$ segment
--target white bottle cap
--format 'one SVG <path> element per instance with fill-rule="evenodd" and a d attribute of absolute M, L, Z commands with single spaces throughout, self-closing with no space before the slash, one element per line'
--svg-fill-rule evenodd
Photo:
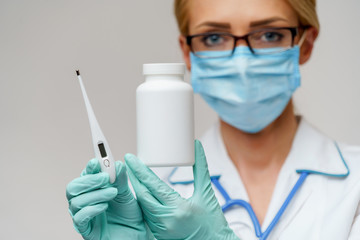
<path fill-rule="evenodd" d="M 183 63 L 153 63 L 151 64 L 143 64 L 143 75 L 184 75 L 185 73 L 185 64 Z"/>

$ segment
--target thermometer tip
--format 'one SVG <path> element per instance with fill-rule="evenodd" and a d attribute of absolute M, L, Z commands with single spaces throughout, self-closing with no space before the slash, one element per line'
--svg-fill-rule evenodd
<path fill-rule="evenodd" d="M 76 70 L 76 71 L 77 76 L 81 75 L 80 74 L 79 70 Z"/>

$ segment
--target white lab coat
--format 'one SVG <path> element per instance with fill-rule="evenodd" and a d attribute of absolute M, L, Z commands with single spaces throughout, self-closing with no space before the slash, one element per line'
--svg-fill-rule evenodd
<path fill-rule="evenodd" d="M 278 211 L 299 178 L 299 174 L 295 170 L 310 170 L 315 173 L 309 175 L 290 203 L 278 223 L 273 230 L 268 239 L 275 240 L 331 240 L 360 239 L 360 147 L 349 146 L 344 144 L 339 144 L 344 161 L 342 159 L 333 141 L 312 127 L 303 119 L 300 123 L 290 152 L 280 172 L 266 216 L 262 225 L 262 231 L 264 232 Z M 210 175 L 221 175 L 220 182 L 231 198 L 249 201 L 246 191 L 241 179 L 227 153 L 219 129 L 218 122 L 200 139 L 204 147 L 209 167 Z M 224 214 L 230 226 L 239 238 L 245 240 L 257 239 L 252 222 L 246 210 L 241 207 L 235 207 Z M 171 181 L 187 181 L 193 179 L 192 168 L 186 167 L 178 169 L 172 177 Z M 191 197 L 193 190 L 193 185 L 170 185 L 184 197 Z M 166 182 L 172 169 L 168 168 L 157 168 L 153 170 Z M 213 185 L 220 206 L 224 203 L 222 196 Z"/>

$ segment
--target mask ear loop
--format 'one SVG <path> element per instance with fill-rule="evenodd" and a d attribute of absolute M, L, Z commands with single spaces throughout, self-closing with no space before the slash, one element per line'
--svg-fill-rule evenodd
<path fill-rule="evenodd" d="M 305 29 L 297 45 L 300 47 L 301 47 L 305 40 L 306 39 L 307 29 Z"/>

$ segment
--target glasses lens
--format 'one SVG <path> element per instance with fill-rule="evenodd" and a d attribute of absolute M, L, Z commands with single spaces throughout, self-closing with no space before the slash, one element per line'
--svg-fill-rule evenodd
<path fill-rule="evenodd" d="M 293 38 L 292 33 L 290 29 L 265 29 L 260 31 L 255 32 L 249 35 L 249 43 L 253 49 L 256 54 L 269 54 L 286 50 L 292 47 L 293 43 Z"/>
<path fill-rule="evenodd" d="M 224 57 L 231 56 L 234 44 L 234 39 L 231 35 L 212 33 L 208 33 L 210 34 L 205 34 L 198 36 L 192 38 L 192 40 L 191 44 L 194 54 L 198 56 L 199 57 L 205 58 L 220 57 Z"/>

